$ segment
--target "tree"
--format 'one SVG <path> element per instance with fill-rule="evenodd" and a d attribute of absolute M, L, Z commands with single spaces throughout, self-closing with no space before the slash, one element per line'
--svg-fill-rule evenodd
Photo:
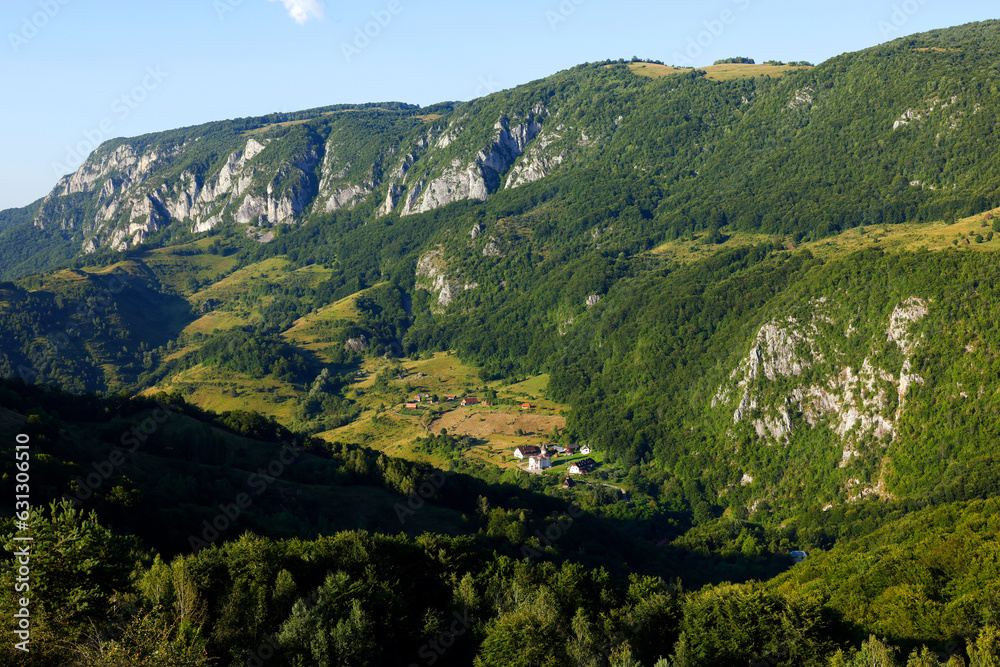
<path fill-rule="evenodd" d="M 95 636 L 87 642 L 77 645 L 74 650 L 79 660 L 78 664 L 84 664 L 90 667 L 118 667 L 122 665 L 142 665 L 152 667 L 198 667 L 215 663 L 206 653 L 204 640 L 196 630 L 178 619 L 170 622 L 160 617 L 153 611 L 133 618 L 120 630 L 114 633 L 114 638 Z"/>
<path fill-rule="evenodd" d="M 610 667 L 643 667 L 638 661 L 633 659 L 631 649 L 627 642 L 613 650 L 610 657 Z"/>
<path fill-rule="evenodd" d="M 291 615 L 282 626 L 277 638 L 279 643 L 291 656 L 293 665 L 315 665 L 319 667 L 360 667 L 378 664 L 380 649 L 376 639 L 379 632 L 368 613 L 363 607 L 363 601 L 355 597 L 361 590 L 360 582 L 352 582 L 350 576 L 342 571 L 328 576 L 318 592 L 316 605 L 311 606 L 301 599 L 295 603 Z"/>
<path fill-rule="evenodd" d="M 102 623 L 111 617 L 113 607 L 112 602 L 116 592 L 130 590 L 130 576 L 139 553 L 137 541 L 132 537 L 121 536 L 100 524 L 94 513 L 76 509 L 69 500 L 52 501 L 48 508 L 32 512 L 29 522 L 32 537 L 31 570 L 33 599 L 39 601 L 38 614 L 49 616 L 71 636 L 91 623 Z M 13 590 L 15 568 L 3 568 L 0 579 L 5 590 Z M 10 554 L 22 546 L 10 536 L 5 537 L 4 546 Z M 11 597 L 2 595 L 0 606 L 9 619 Z"/>
<path fill-rule="evenodd" d="M 1000 631 L 996 626 L 988 625 L 983 627 L 975 640 L 968 643 L 969 667 L 1000 667 Z"/>
<path fill-rule="evenodd" d="M 190 567 L 193 557 L 178 556 L 171 564 L 175 611 L 178 618 L 191 623 L 200 623 L 202 615 L 202 606 L 197 588 L 192 579 L 190 572 Z"/>
<path fill-rule="evenodd" d="M 895 654 L 899 649 L 882 641 L 874 635 L 870 635 L 869 639 L 863 642 L 860 650 L 847 654 L 840 649 L 830 658 L 829 663 L 830 667 L 900 667 L 895 658 Z"/>

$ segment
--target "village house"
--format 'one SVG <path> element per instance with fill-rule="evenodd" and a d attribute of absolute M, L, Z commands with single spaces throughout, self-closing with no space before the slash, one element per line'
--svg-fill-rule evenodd
<path fill-rule="evenodd" d="M 404 408 L 414 410 L 418 409 L 418 404 L 416 403 L 412 402 L 410 403 L 406 403 Z"/>
<path fill-rule="evenodd" d="M 597 465 L 593 459 L 584 459 L 573 463 L 570 467 L 569 472 L 571 474 L 585 474 L 591 472 L 596 469 Z"/>
<path fill-rule="evenodd" d="M 569 477 L 566 477 L 563 482 L 562 487 L 564 489 L 569 489 L 575 486 L 575 481 Z"/>
<path fill-rule="evenodd" d="M 525 410 L 530 409 L 533 407 L 532 404 L 525 402 L 524 404 L 523 402 L 521 408 Z"/>
<path fill-rule="evenodd" d="M 528 470 L 543 470 L 549 468 L 551 465 L 551 460 L 549 457 L 541 456 L 530 456 L 528 462 Z"/>
<path fill-rule="evenodd" d="M 585 445 L 580 448 L 579 453 L 579 454 L 584 455 L 589 455 L 592 451 L 590 447 L 586 445 Z"/>
<path fill-rule="evenodd" d="M 537 456 L 541 454 L 540 448 L 535 446 L 522 446 L 514 449 L 514 457 L 520 459 L 532 456 Z"/>
<path fill-rule="evenodd" d="M 521 459 L 527 458 L 531 456 L 537 456 L 541 455 L 541 449 L 536 446 L 519 446 L 514 451 L 514 457 Z"/>
<path fill-rule="evenodd" d="M 444 397 L 446 401 L 452 401 L 456 400 L 456 395 L 445 395 L 445 397 Z"/>
<path fill-rule="evenodd" d="M 463 407 L 471 405 L 479 404 L 479 400 L 476 398 L 466 398 L 462 400 L 460 405 Z"/>

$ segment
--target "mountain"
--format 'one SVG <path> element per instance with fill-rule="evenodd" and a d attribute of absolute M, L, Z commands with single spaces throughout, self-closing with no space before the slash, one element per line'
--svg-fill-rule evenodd
<path fill-rule="evenodd" d="M 986 22 L 898 39 L 871 49 L 834 58 L 816 67 L 737 66 L 737 74 L 621 62 L 587 65 L 463 104 L 444 104 L 422 110 L 400 103 L 324 108 L 297 113 L 215 123 L 104 143 L 45 197 L 31 224 L 50 239 L 70 244 L 74 254 L 133 247 L 165 230 L 200 233 L 229 222 L 264 229 L 283 223 L 297 224 L 340 210 L 362 207 L 366 219 L 422 214 L 457 201 L 481 201 L 564 171 L 578 180 L 591 171 L 628 180 L 645 179 L 660 188 L 642 216 L 652 218 L 654 230 L 639 235 L 657 241 L 720 226 L 815 238 L 860 225 L 926 220 L 981 211 L 999 204 L 996 195 L 1000 180 L 988 157 L 994 152 L 996 23 Z"/>
<path fill-rule="evenodd" d="M 181 414 L 92 497 L 96 519 L 55 506 L 37 514 L 35 529 L 51 537 L 64 525 L 102 545 L 113 566 L 62 626 L 52 618 L 51 664 L 171 656 L 176 664 L 246 663 L 248 647 L 272 646 L 276 664 L 649 665 L 894 664 L 896 646 L 917 665 L 1000 659 L 1000 631 L 987 600 L 993 575 L 988 515 L 1000 490 L 997 455 L 1000 180 L 996 167 L 1000 20 L 916 34 L 813 66 L 727 62 L 695 70 L 635 59 L 586 64 L 484 98 L 420 108 L 400 103 L 341 106 L 214 123 L 105 143 L 39 203 L 0 215 L 0 374 L 0 427 L 39 439 L 39 487 L 46 502 L 86 483 L 130 428 L 147 424 L 158 402 Z M 191 542 L 255 473 L 265 474 L 285 442 L 305 448 L 305 465 L 280 476 L 219 546 L 200 550 Z M 53 537 L 38 576 L 55 582 L 47 563 L 75 562 L 77 576 L 52 599 L 79 599 L 89 566 Z M 589 446 L 588 455 L 560 451 L 545 473 L 524 474 L 515 446 Z M 597 469 L 565 483 L 571 466 L 586 457 Z M 112 633 L 127 634 L 116 658 Z M 86 643 L 84 628 L 106 632 Z M 809 554 L 792 568 L 791 550 Z"/>

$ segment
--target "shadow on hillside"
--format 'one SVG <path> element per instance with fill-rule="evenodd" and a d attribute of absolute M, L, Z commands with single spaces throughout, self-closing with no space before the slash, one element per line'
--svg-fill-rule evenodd
<path fill-rule="evenodd" d="M 263 417 L 246 427 L 271 434 L 270 443 L 245 437 L 214 415 L 183 403 L 156 408 L 135 399 L 66 395 L 52 389 L 0 380 L 0 405 L 23 417 L 43 409 L 55 417 L 32 426 L 7 420 L 0 424 L 0 434 L 35 429 L 32 439 L 53 459 L 36 470 L 39 506 L 77 490 L 83 509 L 91 509 L 117 530 L 133 533 L 166 556 L 191 552 L 192 537 L 213 543 L 236 539 L 247 530 L 276 539 L 315 539 L 317 535 L 357 529 L 384 533 L 473 535 L 483 552 L 536 561 L 577 561 L 590 568 L 602 567 L 618 578 L 642 573 L 682 582 L 688 590 L 709 583 L 770 578 L 791 565 L 786 558 L 724 558 L 667 544 L 658 546 L 636 536 L 663 529 L 638 518 L 621 521 L 581 510 L 571 493 L 553 488 L 551 495 L 526 488 L 527 476 L 491 481 L 456 472 L 441 473 L 426 465 L 385 457 L 381 452 L 312 438 L 293 457 L 279 443 L 298 439 Z M 125 454 L 125 462 L 111 467 L 113 453 Z M 414 486 L 409 496 L 395 491 L 401 484 Z M 238 511 L 240 493 L 250 501 Z M 134 428 L 149 433 L 136 440 Z"/>

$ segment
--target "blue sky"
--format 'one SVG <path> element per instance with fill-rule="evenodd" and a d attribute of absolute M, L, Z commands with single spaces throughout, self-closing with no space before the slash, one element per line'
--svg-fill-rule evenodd
<path fill-rule="evenodd" d="M 303 109 L 331 104 L 395 100 L 418 104 L 468 99 L 543 77 L 582 62 L 637 55 L 676 64 L 704 65 L 729 56 L 820 62 L 841 53 L 864 48 L 907 34 L 1000 16 L 994 2 L 953 0 L 845 0 L 840 2 L 806 3 L 783 0 L 709 0 L 682 3 L 644 0 L 509 0 L 502 3 L 441 0 L 180 0 L 140 2 L 135 0 L 4 0 L 0 5 L 0 77 L 5 95 L 0 114 L 0 209 L 25 205 L 46 194 L 61 175 L 76 168 L 90 145 L 115 136 L 130 136 L 221 119 Z"/>

